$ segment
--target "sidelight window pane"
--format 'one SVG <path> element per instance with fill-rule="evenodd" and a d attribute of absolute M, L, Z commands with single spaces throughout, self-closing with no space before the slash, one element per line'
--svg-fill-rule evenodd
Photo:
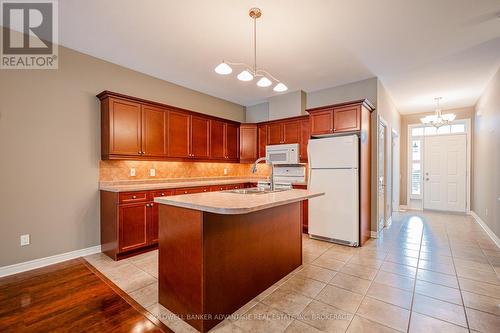
<path fill-rule="evenodd" d="M 411 194 L 414 195 L 420 195 L 421 193 L 421 164 L 419 163 L 412 163 L 411 178 Z"/>

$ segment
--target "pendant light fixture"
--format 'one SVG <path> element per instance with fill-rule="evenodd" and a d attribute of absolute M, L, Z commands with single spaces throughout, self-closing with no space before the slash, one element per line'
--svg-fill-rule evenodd
<path fill-rule="evenodd" d="M 222 75 L 227 75 L 231 74 L 233 70 L 231 66 L 240 67 L 244 69 L 236 76 L 241 81 L 251 81 L 255 78 L 258 79 L 257 86 L 264 88 L 275 84 L 273 90 L 277 92 L 283 92 L 289 89 L 288 87 L 271 74 L 265 70 L 257 68 L 257 46 L 256 25 L 257 19 L 261 17 L 262 11 L 258 8 L 250 8 L 249 15 L 253 20 L 254 64 L 253 62 L 253 67 L 243 63 L 239 63 L 223 61 L 215 67 L 215 73 Z"/>
<path fill-rule="evenodd" d="M 439 97 L 435 98 L 437 106 L 434 115 L 430 115 L 423 118 L 421 118 L 421 122 L 425 125 L 430 125 L 435 127 L 438 128 L 444 125 L 446 125 L 454 121 L 456 117 L 456 115 L 452 113 L 446 114 L 442 114 L 442 111 L 440 107 L 440 101 L 443 97 Z"/>

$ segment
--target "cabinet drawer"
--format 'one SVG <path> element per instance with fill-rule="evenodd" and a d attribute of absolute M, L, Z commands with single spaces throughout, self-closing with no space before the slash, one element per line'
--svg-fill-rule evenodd
<path fill-rule="evenodd" d="M 175 195 L 190 194 L 206 192 L 207 192 L 211 189 L 208 187 L 195 187 L 193 188 L 183 188 L 175 189 Z"/>
<path fill-rule="evenodd" d="M 241 184 L 228 184 L 230 185 L 226 185 L 226 189 L 229 190 L 235 189 L 239 189 L 243 188 L 243 185 Z"/>
<path fill-rule="evenodd" d="M 132 203 L 136 202 L 147 201 L 148 200 L 147 196 L 147 192 L 143 191 L 145 192 L 123 192 L 119 194 L 119 202 L 122 203 Z"/>
<path fill-rule="evenodd" d="M 160 190 L 150 191 L 151 198 L 167 196 L 171 196 L 174 195 L 174 190 L 172 189 L 168 189 L 166 190 Z"/>
<path fill-rule="evenodd" d="M 227 189 L 227 186 L 225 185 L 214 185 L 210 186 L 210 188 L 211 193 L 212 192 L 217 191 L 223 191 Z"/>

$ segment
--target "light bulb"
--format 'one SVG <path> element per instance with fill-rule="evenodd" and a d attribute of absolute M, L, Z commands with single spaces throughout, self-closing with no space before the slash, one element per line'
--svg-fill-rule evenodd
<path fill-rule="evenodd" d="M 221 75 L 226 75 L 232 73 L 232 68 L 227 64 L 223 62 L 222 62 L 215 68 L 215 72 Z"/>
<path fill-rule="evenodd" d="M 277 84 L 273 89 L 274 91 L 279 92 L 283 92 L 287 90 L 288 90 L 287 86 L 280 82 L 280 83 Z"/>
<path fill-rule="evenodd" d="M 272 83 L 268 78 L 264 76 L 264 77 L 261 78 L 257 83 L 258 86 L 261 87 L 269 87 Z"/>
<path fill-rule="evenodd" d="M 254 77 L 253 76 L 249 71 L 245 70 L 242 71 L 242 72 L 238 74 L 237 78 L 241 81 L 249 81 L 253 80 Z"/>

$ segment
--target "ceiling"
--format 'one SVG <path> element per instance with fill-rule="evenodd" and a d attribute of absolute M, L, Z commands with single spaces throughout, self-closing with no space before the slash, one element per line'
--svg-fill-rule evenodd
<path fill-rule="evenodd" d="M 244 105 L 253 105 L 275 95 L 271 88 L 257 88 L 254 82 L 239 82 L 235 77 L 219 76 L 212 69 L 222 60 L 252 63 L 252 22 L 248 15 L 248 9 L 257 5 L 264 12 L 258 23 L 258 65 L 271 72 L 289 87 L 289 91 L 302 90 L 308 92 L 377 76 L 388 90 L 401 113 L 427 111 L 434 106 L 434 97 L 442 96 L 445 109 L 473 105 L 500 64 L 500 2 L 496 0 L 426 0 L 412 1 L 390 0 L 275 0 L 271 1 L 197 0 L 168 1 L 162 0 L 65 0 L 59 2 L 59 38 L 62 45 L 153 76 Z"/>

